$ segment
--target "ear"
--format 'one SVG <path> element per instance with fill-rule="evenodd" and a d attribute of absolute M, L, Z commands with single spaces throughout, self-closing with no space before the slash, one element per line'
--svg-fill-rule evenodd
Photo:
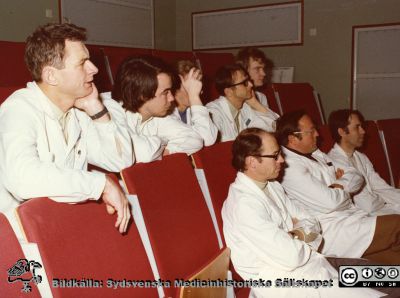
<path fill-rule="evenodd" d="M 232 89 L 228 87 L 224 89 L 224 92 L 226 96 L 230 96 L 232 93 Z"/>
<path fill-rule="evenodd" d="M 50 66 L 45 66 L 42 71 L 42 81 L 50 85 L 55 86 L 59 83 L 58 82 L 56 74 L 56 70 L 54 67 Z"/>
<path fill-rule="evenodd" d="M 345 130 L 342 128 L 338 128 L 338 134 L 342 137 L 347 134 Z"/>
<path fill-rule="evenodd" d="M 294 135 L 288 135 L 288 144 L 291 144 L 298 140 L 298 138 Z"/>

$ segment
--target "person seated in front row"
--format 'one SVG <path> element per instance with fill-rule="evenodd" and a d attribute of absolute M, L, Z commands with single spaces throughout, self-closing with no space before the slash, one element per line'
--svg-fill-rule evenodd
<path fill-rule="evenodd" d="M 257 48 L 251 47 L 246 47 L 240 50 L 239 50 L 236 56 L 236 62 L 244 67 L 247 71 L 254 85 L 254 90 L 256 98 L 266 107 L 269 109 L 268 100 L 265 94 L 261 92 L 262 88 L 267 85 L 271 84 L 272 76 L 272 72 L 274 67 L 274 63 L 269 59 L 265 56 L 264 52 Z M 276 118 L 279 118 L 279 115 L 275 113 Z"/>
<path fill-rule="evenodd" d="M 168 66 L 161 60 L 155 57 L 145 56 L 147 57 L 128 58 L 119 66 L 112 92 L 104 93 L 101 95 L 105 102 L 115 100 L 121 104 L 118 111 L 116 111 L 111 115 L 120 121 L 124 121 L 131 136 L 136 160 L 138 162 L 150 162 L 154 160 L 159 159 L 164 155 L 181 152 L 188 154 L 188 155 L 198 151 L 203 147 L 203 141 L 199 134 L 181 121 L 169 115 L 171 104 L 174 100 L 172 86 L 172 73 Z M 192 80 L 199 80 L 193 77 Z"/>
<path fill-rule="evenodd" d="M 340 257 L 356 258 L 363 257 L 373 261 L 391 264 L 400 264 L 400 215 L 371 216 L 353 204 L 351 195 L 358 191 L 363 183 L 363 177 L 353 168 L 335 168 L 330 158 L 317 148 L 317 142 L 318 132 L 311 118 L 303 111 L 295 111 L 283 115 L 277 122 L 277 138 L 282 147 L 287 165 L 285 169 L 282 184 L 288 196 L 296 205 L 305 209 L 319 220 L 322 227 L 324 242 L 322 249 L 322 254 Z"/>
<path fill-rule="evenodd" d="M 119 171 L 133 163 L 132 147 L 126 127 L 108 114 L 119 104 L 103 105 L 92 79 L 98 70 L 89 59 L 89 53 L 84 44 L 86 37 L 86 29 L 70 24 L 47 24 L 36 29 L 27 39 L 25 54 L 25 60 L 34 82 L 27 83 L 27 87 L 14 92 L 0 107 L 0 211 L 5 212 L 12 211 L 21 201 L 39 197 L 48 197 L 56 202 L 73 203 L 102 198 L 107 205 L 107 211 L 113 213 L 116 209 L 118 216 L 116 225 L 121 233 L 126 231 L 130 217 L 129 204 L 121 189 L 113 180 L 102 173 L 87 172 L 88 162 L 111 171 Z M 9 216 L 10 222 L 14 224 L 13 216 Z"/>
<path fill-rule="evenodd" d="M 202 87 L 202 83 L 201 81 L 202 75 L 200 70 L 196 68 L 193 62 L 189 60 L 179 60 L 175 66 L 175 70 L 179 77 L 180 86 L 175 92 L 175 102 L 176 104 L 171 114 L 189 126 L 202 137 L 205 146 L 210 146 L 214 144 L 218 134 L 218 130 L 212 121 L 207 108 L 203 106 L 200 97 Z"/>
<path fill-rule="evenodd" d="M 332 136 L 336 142 L 334 146 L 328 154 L 336 167 L 349 167 L 353 168 L 364 177 L 365 183 L 360 190 L 352 197 L 355 205 L 369 213 L 377 215 L 400 213 L 400 189 L 397 189 L 387 184 L 374 169 L 373 165 L 366 155 L 357 150 L 363 145 L 365 133 L 364 126 L 364 117 L 360 112 L 355 110 L 344 109 L 332 112 L 329 117 L 329 125 Z"/>
<path fill-rule="evenodd" d="M 216 88 L 221 97 L 210 102 L 206 105 L 210 112 L 213 120 L 219 131 L 221 141 L 225 141 L 234 140 L 240 131 L 250 127 L 256 127 L 270 131 L 275 131 L 275 114 L 264 106 L 255 98 L 253 90 L 253 84 L 250 78 L 244 68 L 238 64 L 224 65 L 217 71 L 215 79 Z"/>
<path fill-rule="evenodd" d="M 320 225 L 318 221 L 293 203 L 286 195 L 280 183 L 276 181 L 284 162 L 279 145 L 273 135 L 257 128 L 250 128 L 242 131 L 233 143 L 232 150 L 233 155 L 232 164 L 238 172 L 235 180 L 230 186 L 228 196 L 222 208 L 223 230 L 226 242 L 231 251 L 231 259 L 236 271 L 246 280 L 270 280 L 274 283 L 279 278 L 315 280 L 333 280 L 331 287 L 308 288 L 294 287 L 276 287 L 274 284 L 270 287 L 255 287 L 251 289 L 251 297 L 338 297 L 342 295 L 349 297 L 379 297 L 384 295 L 376 291 L 368 289 L 352 289 L 338 288 L 338 273 L 318 250 L 322 240 Z"/>

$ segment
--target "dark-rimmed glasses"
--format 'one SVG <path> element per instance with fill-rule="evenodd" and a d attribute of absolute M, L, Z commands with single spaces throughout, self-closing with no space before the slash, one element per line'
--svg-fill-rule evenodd
<path fill-rule="evenodd" d="M 241 85 L 245 85 L 243 86 L 247 87 L 250 81 L 250 79 L 248 76 L 247 78 L 240 82 L 233 84 L 227 87 L 229 87 L 229 88 Z"/>
<path fill-rule="evenodd" d="M 277 152 L 277 153 L 270 155 L 252 155 L 255 157 L 270 158 L 275 159 L 273 160 L 277 161 L 281 153 L 281 149 L 280 148 Z"/>

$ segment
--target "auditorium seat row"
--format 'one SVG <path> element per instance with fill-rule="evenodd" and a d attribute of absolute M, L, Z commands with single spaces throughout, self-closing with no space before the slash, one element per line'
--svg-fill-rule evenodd
<path fill-rule="evenodd" d="M 145 164 L 137 164 L 121 172 L 124 188 L 130 201 L 134 220 L 125 235 L 121 236 L 114 227 L 115 216 L 106 215 L 104 203 L 92 202 L 72 205 L 56 203 L 46 198 L 33 199 L 19 206 L 17 213 L 28 242 L 36 243 L 41 256 L 40 260 L 47 273 L 42 273 L 51 284 L 55 279 L 91 279 L 105 281 L 102 288 L 73 288 L 53 287 L 51 290 L 54 297 L 84 296 L 91 297 L 99 296 L 103 297 L 120 296 L 140 297 L 187 296 L 195 297 L 205 294 L 196 292 L 203 288 L 174 286 L 175 279 L 192 280 L 198 278 L 225 279 L 229 260 L 229 251 L 225 249 L 222 228 L 221 208 L 228 193 L 229 184 L 234 181 L 236 173 L 231 164 L 231 142 L 225 142 L 206 147 L 191 156 L 195 168 L 194 172 L 191 163 L 186 154 L 177 154 L 166 156 L 163 160 Z M 368 120 L 367 131 L 368 137 L 364 151 L 371 159 L 381 176 L 390 181 L 390 173 L 397 173 L 393 177 L 394 181 L 398 181 L 398 167 L 392 167 L 391 172 L 385 166 L 386 157 L 396 162 L 399 145 L 399 119 L 374 122 Z M 0 216 L 1 253 L 0 258 L 0 297 L 16 296 L 20 293 L 22 285 L 17 282 L 7 283 L 7 272 L 19 259 L 23 259 L 24 255 L 5 218 Z M 171 281 L 170 285 L 157 288 L 129 288 L 119 287 L 112 290 L 113 284 L 106 283 L 111 278 L 122 285 L 127 280 L 150 280 Z M 327 152 L 333 144 L 326 125 L 322 125 L 319 130 L 322 140 L 321 149 Z M 226 288 L 216 288 L 217 296 L 225 295 Z M 29 296 L 36 297 L 37 291 L 35 284 L 31 283 L 33 290 Z M 248 289 L 237 289 L 237 295 L 248 291 Z"/>
<path fill-rule="evenodd" d="M 140 55 L 150 55 L 161 58 L 167 62 L 172 64 L 179 60 L 184 59 L 191 60 L 200 67 L 203 73 L 203 89 L 202 100 L 204 104 L 219 97 L 219 95 L 214 85 L 215 74 L 218 68 L 224 65 L 234 63 L 234 57 L 232 53 L 217 53 L 182 51 L 170 51 L 95 45 L 88 45 L 91 60 L 98 67 L 99 71 L 95 78 L 95 82 L 100 92 L 110 91 L 114 82 L 117 70 L 120 64 L 126 57 Z M 305 83 L 281 84 L 277 83 L 267 86 L 263 91 L 267 96 L 270 107 L 276 112 L 280 114 L 301 108 L 306 109 L 319 125 L 325 123 L 323 112 L 318 95 L 309 83 Z M 30 76 L 24 63 L 24 43 L 0 41 L 0 59 L 2 67 L 0 70 L 0 88 L 7 87 L 7 90 L 0 90 L 0 103 L 9 95 L 9 91 L 18 87 L 24 86 L 26 82 L 31 80 Z"/>

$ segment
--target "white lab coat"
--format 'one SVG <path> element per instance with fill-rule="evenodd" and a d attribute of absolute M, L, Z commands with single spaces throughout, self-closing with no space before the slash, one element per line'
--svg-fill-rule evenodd
<path fill-rule="evenodd" d="M 219 98 L 211 102 L 206 105 L 212 116 L 212 120 L 217 127 L 221 135 L 221 140 L 222 142 L 236 139 L 239 132 L 236 127 L 234 119 L 231 112 L 226 97 L 220 96 Z M 275 121 L 278 117 L 270 110 L 266 113 L 262 113 L 254 110 L 246 103 L 244 103 L 242 108 L 239 113 L 239 119 L 240 131 L 241 131 L 249 127 L 257 127 L 265 130 L 271 132 L 275 131 Z"/>
<path fill-rule="evenodd" d="M 186 124 L 199 134 L 202 138 L 204 142 L 204 146 L 210 146 L 214 144 L 217 138 L 218 134 L 218 129 L 212 121 L 207 108 L 201 105 L 193 105 L 186 109 L 186 118 L 187 122 Z M 175 107 L 171 115 L 177 119 L 181 121 L 181 118 L 177 107 Z"/>
<path fill-rule="evenodd" d="M 353 198 L 355 205 L 369 213 L 376 215 L 395 214 L 400 214 L 400 189 L 397 189 L 387 184 L 374 169 L 373 165 L 366 155 L 356 150 L 353 154 L 356 167 L 354 167 L 350 159 L 341 147 L 336 143 L 328 154 L 337 168 L 349 167 L 352 168 L 364 177 L 365 183 L 361 190 L 354 195 Z"/>
<path fill-rule="evenodd" d="M 203 140 L 196 132 L 181 121 L 170 115 L 163 117 L 152 117 L 143 122 L 141 114 L 127 111 L 118 103 L 118 110 L 114 115 L 119 121 L 124 122 L 129 132 L 133 145 L 136 162 L 150 162 L 157 159 L 160 159 L 165 148 L 171 153 L 185 153 L 189 155 L 198 151 L 203 147 Z M 111 92 L 101 93 L 101 97 L 105 100 L 111 100 Z"/>
<path fill-rule="evenodd" d="M 372 242 L 374 234 L 376 222 L 376 216 L 370 216 L 364 211 L 353 205 L 350 194 L 360 189 L 363 182 L 362 176 L 350 168 L 343 169 L 345 173 L 342 178 L 336 180 L 335 169 L 329 157 L 319 150 L 314 151 L 312 155 L 317 161 L 296 153 L 283 147 L 283 151 L 287 166 L 284 173 L 282 184 L 288 196 L 296 205 L 306 209 L 309 213 L 318 218 L 322 227 L 322 232 L 325 242 L 321 253 L 327 255 L 333 255 L 339 257 L 360 258 Z M 337 188 L 328 188 L 333 182 L 345 186 L 344 190 Z"/>
<path fill-rule="evenodd" d="M 133 163 L 131 143 L 127 130 L 114 119 L 106 123 L 99 123 L 90 119 L 86 113 L 74 108 L 70 110 L 71 115 L 68 124 L 68 143 L 67 145 L 60 125 L 49 104 L 49 100 L 35 82 L 27 83 L 27 88 L 21 89 L 12 94 L 0 107 L 0 211 L 8 211 L 18 205 L 19 201 L 37 197 L 48 197 L 59 202 L 75 202 L 99 198 L 105 186 L 105 175 L 86 171 L 88 162 L 111 171 L 119 171 Z M 107 104 L 108 109 L 112 111 L 114 107 Z"/>
<path fill-rule="evenodd" d="M 281 185 L 277 182 L 269 182 L 267 186 L 269 191 L 273 197 L 269 198 L 251 179 L 244 174 L 239 172 L 234 183 L 230 187 L 228 197 L 223 206 L 222 211 L 224 235 L 227 245 L 231 250 L 231 259 L 236 271 L 246 280 L 253 279 L 271 280 L 273 284 L 277 278 L 288 278 L 312 280 L 334 280 L 334 288 L 320 288 L 316 290 L 312 288 L 286 288 L 282 287 L 252 288 L 252 297 L 351 297 L 379 297 L 380 293 L 371 290 L 345 289 L 338 289 L 337 272 L 322 255 L 311 249 L 309 245 L 302 241 L 292 238 L 287 232 L 293 229 L 292 217 L 300 219 L 310 217 L 307 213 L 297 207 L 287 198 Z"/>

